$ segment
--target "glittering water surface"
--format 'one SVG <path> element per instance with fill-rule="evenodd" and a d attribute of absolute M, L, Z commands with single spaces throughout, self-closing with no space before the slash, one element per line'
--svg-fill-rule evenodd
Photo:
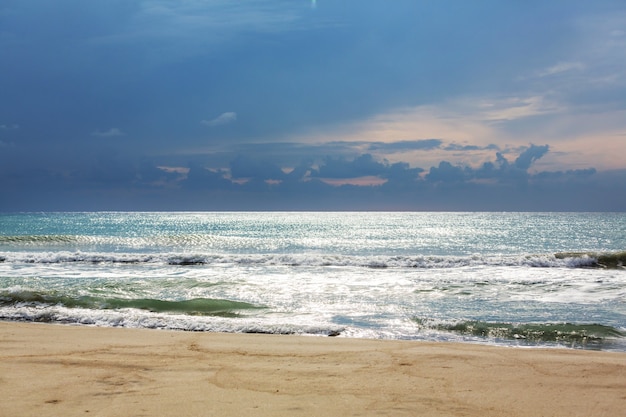
<path fill-rule="evenodd" d="M 626 271 L 622 268 L 601 268 L 596 263 L 596 254 L 621 252 L 626 249 L 626 214 L 618 213 L 111 213 L 0 214 L 0 318 L 7 320 L 28 320 L 97 325 L 213 331 L 288 333 L 427 340 L 451 340 L 535 346 L 566 346 L 626 351 Z M 558 256 L 554 254 L 575 251 L 577 255 Z"/>

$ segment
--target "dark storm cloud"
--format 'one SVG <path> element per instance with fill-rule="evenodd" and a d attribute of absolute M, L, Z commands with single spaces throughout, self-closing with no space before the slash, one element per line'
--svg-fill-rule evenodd
<path fill-rule="evenodd" d="M 515 167 L 522 170 L 527 170 L 535 161 L 543 156 L 547 153 L 549 149 L 549 145 L 540 146 L 532 145 L 521 154 L 518 157 L 515 161 Z"/>
<path fill-rule="evenodd" d="M 583 179 L 588 178 L 597 174 L 597 170 L 594 168 L 589 168 L 585 169 L 581 169 L 562 171 L 545 171 L 537 173 L 534 177 L 538 180 L 555 181 L 567 181 Z"/>
<path fill-rule="evenodd" d="M 364 155 L 363 150 L 370 151 L 382 156 L 399 152 L 414 151 L 427 151 L 440 149 L 443 143 L 442 139 L 425 139 L 423 140 L 388 142 L 345 141 L 320 142 L 312 144 L 296 142 L 268 142 L 260 143 L 234 144 L 229 147 L 224 146 L 219 154 L 211 152 L 212 156 L 206 155 L 213 160 L 223 160 L 225 155 L 236 156 L 249 155 L 251 159 L 261 159 L 267 162 L 271 162 L 280 167 L 292 167 L 294 163 L 298 163 L 303 158 L 317 161 L 324 165 L 327 172 L 331 172 L 335 169 L 341 169 L 347 177 L 361 176 L 355 172 L 349 173 L 350 169 L 372 172 L 377 172 L 369 175 L 378 175 L 378 173 L 387 170 L 379 165 L 370 154 Z M 476 149 L 491 149 L 491 147 L 476 147 Z M 474 147 L 469 147 L 465 150 L 474 150 Z M 369 161 L 365 161 L 367 157 L 373 158 Z"/>
<path fill-rule="evenodd" d="M 352 160 L 347 160 L 343 158 L 338 158 L 326 157 L 314 176 L 325 178 L 341 179 L 342 178 L 351 178 L 367 176 L 376 176 L 381 175 L 389 170 L 389 165 L 385 163 L 376 161 L 370 154 L 364 154 Z"/>
<path fill-rule="evenodd" d="M 225 173 L 221 171 L 214 171 L 206 169 L 204 166 L 197 164 L 192 164 L 189 168 L 188 174 L 181 183 L 184 189 L 195 190 L 226 190 L 233 189 L 234 185 L 231 181 L 225 178 Z"/>
<path fill-rule="evenodd" d="M 431 167 L 429 172 L 425 177 L 426 181 L 437 182 L 459 183 L 476 179 L 492 179 L 501 182 L 512 181 L 527 181 L 530 177 L 528 170 L 534 162 L 544 156 L 550 150 L 548 145 L 539 146 L 531 144 L 528 148 L 523 151 L 515 160 L 512 165 L 500 152 L 496 153 L 496 162 L 488 161 L 484 163 L 480 167 L 476 169 L 466 166 L 456 166 L 447 161 L 441 161 L 437 167 Z"/>
<path fill-rule="evenodd" d="M 230 171 L 233 178 L 259 178 L 265 180 L 281 180 L 285 175 L 281 168 L 271 162 L 257 159 L 251 156 L 240 155 L 230 162 Z"/>
<path fill-rule="evenodd" d="M 230 174 L 233 178 L 254 179 L 260 181 L 266 181 L 271 180 L 282 181 L 288 178 L 301 181 L 308 177 L 314 178 L 337 179 L 350 179 L 364 177 L 378 177 L 391 183 L 402 182 L 415 185 L 419 181 L 424 181 L 432 183 L 460 183 L 472 181 L 478 179 L 490 179 L 502 182 L 514 180 L 519 181 L 526 181 L 531 177 L 528 171 L 532 164 L 548 152 L 549 146 L 530 145 L 511 163 L 500 153 L 496 153 L 495 162 L 487 161 L 478 168 L 454 165 L 447 161 L 441 161 L 437 166 L 431 167 L 422 180 L 419 175 L 425 170 L 421 168 L 411 168 L 409 164 L 400 162 L 392 164 L 385 160 L 380 160 L 369 154 L 362 154 L 353 158 L 327 156 L 315 167 L 312 161 L 302 162 L 297 168 L 287 172 L 269 159 L 239 155 L 229 162 Z M 549 178 L 545 175 L 535 177 L 538 179 Z"/>
<path fill-rule="evenodd" d="M 409 164 L 400 162 L 390 165 L 385 173 L 380 176 L 388 180 L 388 182 L 384 185 L 387 187 L 408 187 L 409 189 L 414 186 L 418 180 L 420 175 L 424 170 L 421 168 L 411 168 Z"/>
<path fill-rule="evenodd" d="M 316 143 L 312 144 L 296 142 L 273 142 L 237 144 L 223 147 L 223 151 L 232 155 L 237 155 L 246 154 L 258 159 L 259 158 L 270 160 L 279 165 L 287 167 L 299 162 L 302 158 L 309 159 L 322 159 L 330 155 L 345 157 L 354 157 L 361 153 L 360 149 L 367 145 L 362 142 L 345 142 L 333 141 L 335 142 Z"/>
<path fill-rule="evenodd" d="M 382 210 L 450 210 L 455 209 L 478 210 L 568 210 L 574 202 L 583 210 L 614 209 L 625 207 L 626 199 L 620 191 L 626 176 L 625 172 L 600 175 L 593 169 L 529 173 L 499 154 L 478 168 L 456 165 L 443 161 L 423 175 L 422 168 L 412 168 L 406 163 L 391 163 L 377 160 L 369 153 L 353 158 L 328 158 L 317 166 L 306 160 L 287 173 L 270 161 L 239 156 L 229 162 L 230 169 L 212 169 L 194 161 L 184 168 L 157 168 L 150 160 L 135 163 L 112 151 L 102 156 L 91 158 L 81 170 L 63 173 L 49 170 L 22 171 L 30 177 L 1 177 L 7 195 L 17 195 L 15 191 L 28 183 L 29 191 L 48 196 L 62 197 L 66 204 L 72 202 L 87 210 L 95 204 L 103 209 L 162 209 L 211 210 L 251 208 L 258 209 L 337 209 L 356 210 L 364 208 Z M 376 176 L 387 181 L 380 185 L 352 185 L 334 186 L 321 182 L 322 178 L 353 178 L 359 176 Z M 613 197 L 608 201 L 580 198 L 581 194 L 598 197 L 608 193 Z M 24 195 L 10 203 L 34 204 L 34 200 Z M 531 154 L 537 156 L 541 147 L 529 146 L 523 159 Z M 57 199 L 42 207 L 62 208 Z M 68 180 L 74 185 L 67 189 Z"/>
<path fill-rule="evenodd" d="M 431 167 L 429 172 L 426 176 L 426 179 L 431 182 L 463 182 L 466 178 L 466 173 L 464 169 L 458 166 L 454 166 L 449 162 L 443 161 L 439 163 L 438 167 Z"/>

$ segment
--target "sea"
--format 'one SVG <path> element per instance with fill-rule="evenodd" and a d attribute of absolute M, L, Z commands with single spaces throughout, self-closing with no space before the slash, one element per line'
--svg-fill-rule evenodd
<path fill-rule="evenodd" d="M 252 333 L 474 343 L 535 348 L 542 347 L 626 351 L 626 270 L 622 264 L 626 257 L 626 213 L 295 212 L 61 212 L 53 213 L 0 213 L 0 320 L 87 326 L 162 329 L 181 331 Z"/>

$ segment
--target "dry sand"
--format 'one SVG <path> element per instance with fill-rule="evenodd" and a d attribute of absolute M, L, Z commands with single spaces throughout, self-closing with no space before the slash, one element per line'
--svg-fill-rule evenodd
<path fill-rule="evenodd" d="M 626 353 L 577 351 L 564 349 L 530 349 L 491 347 L 465 344 L 362 340 L 340 338 L 199 333 L 101 328 L 0 322 L 0 416 L 359 416 L 612 416 L 623 416 L 626 409 Z"/>

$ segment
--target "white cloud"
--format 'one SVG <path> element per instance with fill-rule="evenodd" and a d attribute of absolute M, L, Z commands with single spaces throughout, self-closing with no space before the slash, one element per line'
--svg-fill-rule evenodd
<path fill-rule="evenodd" d="M 443 160 L 475 166 L 493 158 L 495 151 L 488 146 L 495 143 L 504 154 L 516 155 L 517 149 L 530 143 L 550 145 L 552 151 L 541 161 L 541 168 L 549 170 L 572 169 L 594 167 L 600 170 L 623 168 L 623 156 L 626 152 L 626 140 L 619 136 L 625 129 L 625 111 L 618 109 L 610 109 L 599 112 L 579 112 L 577 107 L 553 98 L 536 94 L 525 96 L 495 97 L 463 97 L 433 105 L 399 108 L 359 121 L 336 126 L 330 126 L 293 139 L 298 142 L 312 143 L 345 142 L 376 142 L 391 143 L 401 141 L 440 138 L 444 146 L 429 150 L 405 150 L 395 153 L 384 149 L 370 152 L 391 162 L 408 162 L 414 166 L 422 167 L 435 166 Z M 476 145 L 476 150 L 453 152 L 446 150 L 446 144 L 459 144 Z"/>
<path fill-rule="evenodd" d="M 110 128 L 109 130 L 105 131 L 95 130 L 97 131 L 92 132 L 91 136 L 104 137 L 113 137 L 122 136 L 126 134 L 119 129 L 117 128 Z"/>
<path fill-rule="evenodd" d="M 543 70 L 537 72 L 537 76 L 541 77 L 545 77 L 566 72 L 570 71 L 579 70 L 585 70 L 585 65 L 580 62 L 560 62 Z"/>
<path fill-rule="evenodd" d="M 579 92 L 587 88 L 592 89 L 597 88 L 598 83 L 610 84 L 623 87 L 626 83 L 623 69 L 626 64 L 626 33 L 623 29 L 626 24 L 626 11 L 618 12 L 594 14 L 579 18 L 575 23 L 578 31 L 578 35 L 576 43 L 569 55 L 554 65 L 536 73 L 538 77 L 555 76 L 561 78 L 568 90 Z M 554 81 L 551 77 L 547 82 L 553 83 Z"/>
<path fill-rule="evenodd" d="M 472 103 L 465 107 L 468 113 L 473 113 L 482 120 L 495 122 L 512 121 L 528 117 L 557 113 L 563 110 L 560 106 L 543 96 L 536 95 L 527 97 L 513 97 L 489 99 L 482 100 L 478 103 Z"/>
<path fill-rule="evenodd" d="M 447 101 L 436 105 L 426 105 L 393 109 L 364 120 L 339 126 L 334 126 L 325 131 L 319 131 L 305 137 L 305 142 L 324 142 L 335 140 L 340 141 L 391 142 L 437 138 L 457 143 L 461 141 L 484 146 L 494 143 L 500 143 L 504 140 L 514 140 L 513 136 L 505 134 L 507 124 L 535 116 L 556 115 L 566 110 L 560 104 L 540 95 L 531 96 L 487 97 L 465 97 Z M 521 143 L 527 143 L 522 139 Z"/>
<path fill-rule="evenodd" d="M 213 119 L 209 120 L 202 120 L 201 123 L 208 126 L 212 127 L 222 125 L 229 124 L 235 122 L 237 118 L 237 114 L 234 112 L 226 112 Z"/>

